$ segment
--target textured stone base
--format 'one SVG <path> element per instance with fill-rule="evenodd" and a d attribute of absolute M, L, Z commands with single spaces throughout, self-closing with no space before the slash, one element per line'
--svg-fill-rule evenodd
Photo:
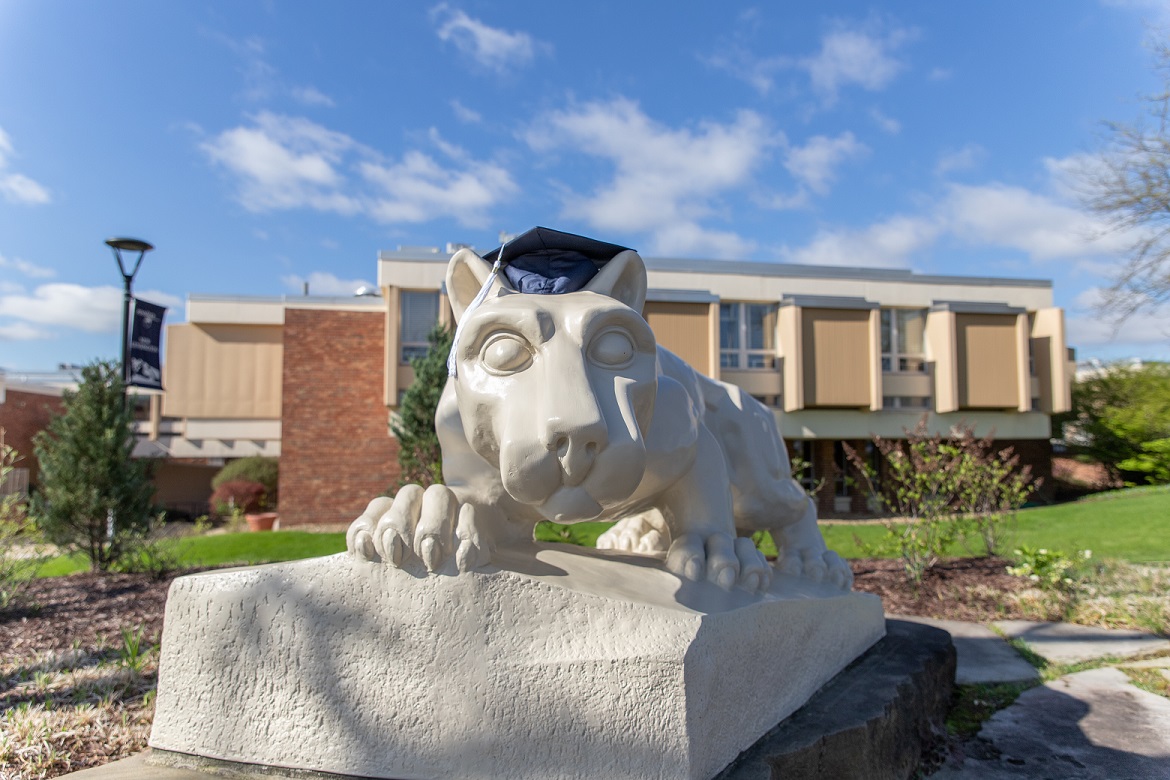
<path fill-rule="evenodd" d="M 500 559 L 501 568 L 456 576 L 356 562 L 346 555 L 176 579 L 168 600 L 152 748 L 236 762 L 396 780 L 459 778 L 711 778 L 884 634 L 880 600 L 782 577 L 763 598 L 680 580 L 642 558 L 538 544 Z"/>
<path fill-rule="evenodd" d="M 779 725 L 718 776 L 717 780 L 780 780 L 785 777 L 806 780 L 904 780 L 916 776 L 922 755 L 941 744 L 945 737 L 945 719 L 950 706 L 956 667 L 956 650 L 947 631 L 906 621 L 888 620 L 886 636 L 855 663 L 819 691 L 803 708 Z"/>

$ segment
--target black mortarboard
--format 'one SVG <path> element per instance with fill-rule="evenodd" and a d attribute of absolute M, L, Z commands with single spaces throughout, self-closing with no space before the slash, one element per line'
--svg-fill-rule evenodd
<path fill-rule="evenodd" d="M 536 226 L 484 255 L 483 259 L 493 264 L 500 259 L 503 273 L 517 292 L 541 294 L 559 294 L 573 292 L 582 289 L 604 264 L 628 248 L 578 235 Z"/>

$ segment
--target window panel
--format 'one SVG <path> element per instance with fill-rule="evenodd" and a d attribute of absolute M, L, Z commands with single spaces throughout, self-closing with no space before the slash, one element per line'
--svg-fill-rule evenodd
<path fill-rule="evenodd" d="M 775 364 L 776 332 L 779 304 L 767 303 L 720 303 L 720 328 L 721 368 L 771 369 Z"/>
<path fill-rule="evenodd" d="M 400 361 L 407 364 L 413 358 L 425 355 L 429 346 L 427 336 L 438 320 L 439 304 L 439 292 L 402 291 L 399 296 L 400 308 Z"/>
<path fill-rule="evenodd" d="M 924 355 L 925 349 L 925 335 L 926 311 L 922 309 L 882 309 L 880 313 L 882 356 L 882 371 L 889 372 L 924 373 L 927 369 Z"/>

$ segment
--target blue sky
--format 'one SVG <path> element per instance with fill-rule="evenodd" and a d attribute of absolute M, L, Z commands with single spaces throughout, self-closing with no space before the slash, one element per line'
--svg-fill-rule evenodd
<path fill-rule="evenodd" d="M 1090 307 L 1126 242 L 1078 210 L 1075 175 L 1102 145 L 1103 120 L 1136 120 L 1143 110 L 1140 96 L 1158 88 L 1144 43 L 1170 26 L 1170 3 L 1072 0 L 1059 2 L 743 3 L 362 2 L 77 0 L 0 0 L 0 367 L 15 372 L 118 355 L 121 280 L 104 238 L 128 234 L 155 243 L 134 284 L 140 296 L 171 306 L 169 321 L 182 321 L 188 293 L 298 294 L 307 279 L 314 294 L 345 294 L 375 278 L 377 251 L 404 245 L 498 245 L 498 235 L 541 224 L 636 247 L 645 255 L 910 268 L 925 273 L 1051 278 L 1080 356 L 1170 358 L 1170 313 L 1136 316 L 1115 335 Z"/>

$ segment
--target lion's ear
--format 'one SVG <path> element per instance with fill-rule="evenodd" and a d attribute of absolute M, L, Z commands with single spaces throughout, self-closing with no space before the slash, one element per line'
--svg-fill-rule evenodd
<path fill-rule="evenodd" d="M 459 250 L 450 260 L 446 276 L 447 293 L 457 322 L 462 319 L 463 314 L 489 278 L 492 266 L 471 250 L 465 248 Z M 489 295 L 495 295 L 501 289 L 512 289 L 500 273 L 493 282 Z"/>
<path fill-rule="evenodd" d="M 646 296 L 647 280 L 645 265 L 638 253 L 632 250 L 624 250 L 606 263 L 583 289 L 612 297 L 622 302 L 638 313 L 642 312 Z"/>

